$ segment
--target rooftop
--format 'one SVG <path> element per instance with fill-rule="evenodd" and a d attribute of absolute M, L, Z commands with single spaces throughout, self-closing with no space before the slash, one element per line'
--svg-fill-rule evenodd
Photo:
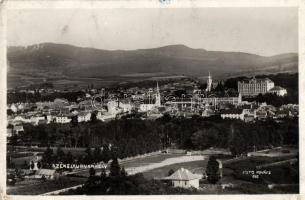
<path fill-rule="evenodd" d="M 269 90 L 272 91 L 281 90 L 285 90 L 285 89 L 279 86 L 276 86 L 271 89 Z"/>
<path fill-rule="evenodd" d="M 163 179 L 170 180 L 187 180 L 200 179 L 201 177 L 200 175 L 196 174 L 194 174 L 187 169 L 181 168 L 175 172 L 171 175 L 167 177 L 166 177 Z"/>
<path fill-rule="evenodd" d="M 271 79 L 267 78 L 258 78 L 252 77 L 254 78 L 246 79 L 239 81 L 237 82 L 249 83 L 253 83 L 268 82 L 273 82 Z"/>
<path fill-rule="evenodd" d="M 229 109 L 227 110 L 221 110 L 220 113 L 223 114 L 241 114 L 243 111 L 243 109 Z"/>

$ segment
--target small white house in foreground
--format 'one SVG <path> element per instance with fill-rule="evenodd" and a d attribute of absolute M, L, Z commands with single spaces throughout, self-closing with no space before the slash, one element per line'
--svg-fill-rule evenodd
<path fill-rule="evenodd" d="M 187 169 L 181 168 L 175 172 L 171 175 L 167 177 L 163 178 L 163 180 L 169 180 L 171 181 L 173 186 L 176 187 L 189 188 L 193 187 L 197 189 L 199 188 L 199 181 L 202 177 L 202 175 L 196 174 L 194 174 Z"/>

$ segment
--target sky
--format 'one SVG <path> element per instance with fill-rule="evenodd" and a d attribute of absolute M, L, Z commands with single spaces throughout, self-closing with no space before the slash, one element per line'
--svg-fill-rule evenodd
<path fill-rule="evenodd" d="M 198 48 L 216 51 L 228 51 L 252 53 L 264 56 L 269 56 L 283 53 L 298 52 L 298 17 L 297 8 L 287 8 L 160 8 L 140 8 L 93 9 L 45 9 L 9 10 L 7 18 L 7 42 L 9 46 L 24 46 L 46 42 L 71 44 L 76 46 L 87 47 L 110 50 L 127 50 L 151 48 L 159 47 L 169 45 L 182 44 L 192 48 Z"/>

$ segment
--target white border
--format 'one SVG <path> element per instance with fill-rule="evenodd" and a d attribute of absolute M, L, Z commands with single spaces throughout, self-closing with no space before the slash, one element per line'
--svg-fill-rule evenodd
<path fill-rule="evenodd" d="M 165 3 L 162 3 L 158 0 L 106 0 L 99 1 L 95 0 L 84 0 L 80 1 L 66 0 L 34 0 L 30 1 L 20 0 L 0 0 L 0 84 L 1 91 L 0 94 L 0 114 L 1 119 L 0 124 L 1 131 L 0 138 L 1 166 L 0 171 L 1 175 L 0 184 L 0 191 L 1 199 L 54 199 L 58 198 L 63 199 L 112 199 L 144 199 L 153 200 L 157 198 L 160 200 L 166 199 L 170 200 L 205 199 L 220 199 L 224 198 L 228 200 L 231 199 L 258 199 L 262 200 L 279 199 L 300 199 L 304 198 L 305 185 L 304 184 L 305 178 L 303 169 L 304 169 L 304 136 L 305 120 L 304 121 L 305 102 L 303 98 L 304 94 L 305 78 L 304 74 L 305 50 L 305 0 L 200 0 L 169 0 Z M 179 195 L 141 196 L 23 196 L 5 195 L 6 179 L 6 133 L 6 68 L 6 9 L 56 9 L 71 8 L 94 9 L 102 8 L 106 9 L 121 8 L 182 8 L 207 7 L 299 7 L 299 84 L 300 124 L 299 128 L 300 132 L 299 142 L 300 148 L 300 195 L 212 195 Z"/>

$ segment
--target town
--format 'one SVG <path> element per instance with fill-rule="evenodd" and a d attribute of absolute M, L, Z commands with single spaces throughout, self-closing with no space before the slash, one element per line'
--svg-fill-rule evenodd
<path fill-rule="evenodd" d="M 52 101 L 48 101 L 26 102 L 26 96 L 37 93 L 41 95 L 58 92 L 57 90 L 49 89 L 29 90 L 9 91 L 8 95 L 16 93 L 24 94 L 25 98 L 25 102 L 19 102 L 8 104 L 7 110 L 8 114 L 8 125 L 12 125 L 7 130 L 8 137 L 23 131 L 22 124 L 27 123 L 34 125 L 54 123 L 69 123 L 73 120 L 80 122 L 89 122 L 93 117 L 104 122 L 126 116 L 131 116 L 132 112 L 141 114 L 141 119 L 155 119 L 161 117 L 166 113 L 172 116 L 177 116 L 190 117 L 194 115 L 199 115 L 203 117 L 208 117 L 216 115 L 221 116 L 221 118 L 238 119 L 248 122 L 255 120 L 278 119 L 289 117 L 298 117 L 298 104 L 288 104 L 277 107 L 270 105 L 265 102 L 247 101 L 243 101 L 241 97 L 253 97 L 264 94 L 272 94 L 280 97 L 287 95 L 287 90 L 279 86 L 275 86 L 273 81 L 267 78 L 260 79 L 250 78 L 248 80 L 238 81 L 238 92 L 231 88 L 216 90 L 222 82 L 213 83 L 211 75 L 209 75 L 207 81 L 205 89 L 200 89 L 200 85 L 194 81 L 188 80 L 183 80 L 179 83 L 172 83 L 159 86 L 157 81 L 155 88 L 141 88 L 137 87 L 127 88 L 119 88 L 115 91 L 109 91 L 105 88 L 97 89 L 82 89 L 77 97 L 75 102 L 69 101 L 63 98 L 56 98 Z"/>
<path fill-rule="evenodd" d="M 97 178 L 97 173 L 106 180 L 106 176 L 120 178 L 133 176 L 137 179 L 153 180 L 168 184 L 166 187 L 183 188 L 183 190 L 172 190 L 167 188 L 168 194 L 187 193 L 232 193 L 237 186 L 229 177 L 228 169 L 241 176 L 261 181 L 277 175 L 272 173 L 273 165 L 292 163 L 293 169 L 298 162 L 297 140 L 298 136 L 298 104 L 288 100 L 289 92 L 284 87 L 277 85 L 269 77 L 250 77 L 230 80 L 236 86 L 230 88 L 227 80 L 214 80 L 209 72 L 205 83 L 195 78 L 184 77 L 170 81 L 151 81 L 147 84 L 128 85 L 109 88 L 96 88 L 92 85 L 78 90 L 62 91 L 52 88 L 52 84 L 45 83 L 34 89 L 17 89 L 8 91 L 8 103 L 7 107 L 8 121 L 7 129 L 8 157 L 8 184 L 11 188 L 11 193 L 20 192 L 19 184 L 29 186 L 42 180 L 49 189 L 36 190 L 43 194 L 83 194 L 89 186 L 102 184 Z M 54 168 L 54 165 L 89 165 L 101 163 L 107 168 Z M 249 171 L 249 167 L 237 168 L 239 162 L 257 162 L 256 171 Z M 271 192 L 280 191 L 283 183 L 275 184 L 268 180 L 267 191 Z M 202 179 L 214 184 L 222 179 L 221 189 L 203 184 Z M 57 181 L 59 176 L 67 178 L 59 188 Z M 294 178 L 290 183 L 285 183 L 289 188 L 298 185 Z M 214 163 L 218 166 L 216 170 L 208 167 Z M 136 176 L 144 172 L 144 179 Z M 83 185 L 84 178 L 88 178 L 87 184 Z M 160 175 L 159 168 L 166 172 Z M 148 194 L 145 189 L 141 194 Z M 150 163 L 143 166 L 141 162 Z M 106 190 L 100 194 L 107 194 Z M 253 139 L 247 142 L 248 137 Z M 207 166 L 203 167 L 205 160 Z M 204 190 L 204 186 L 210 189 Z"/>

